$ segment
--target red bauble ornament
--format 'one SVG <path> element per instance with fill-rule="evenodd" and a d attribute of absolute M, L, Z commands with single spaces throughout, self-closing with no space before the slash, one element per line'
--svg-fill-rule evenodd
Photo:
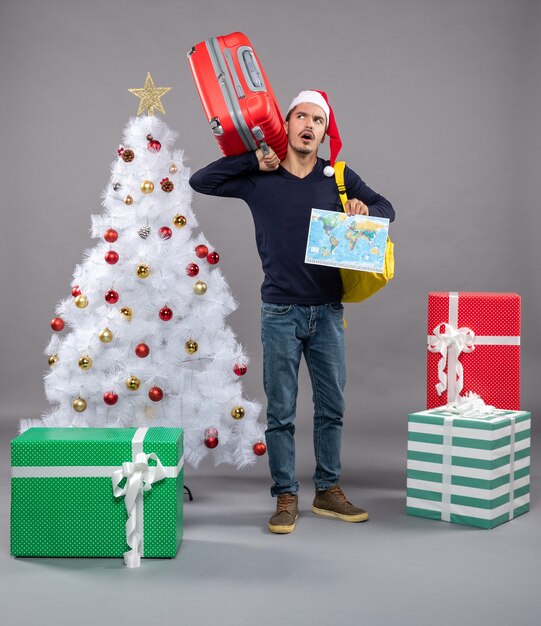
<path fill-rule="evenodd" d="M 143 358 L 147 357 L 150 351 L 150 349 L 148 345 L 144 343 L 139 343 L 135 348 L 135 353 L 138 357 Z"/>
<path fill-rule="evenodd" d="M 71 292 L 73 297 L 77 297 L 77 296 L 81 295 L 81 290 L 79 286 L 77 285 L 72 288 L 72 292 Z"/>
<path fill-rule="evenodd" d="M 53 318 L 50 323 L 51 327 L 54 331 L 59 332 L 63 330 L 64 328 L 64 321 L 60 318 Z"/>
<path fill-rule="evenodd" d="M 103 398 L 104 402 L 108 405 L 113 405 L 117 403 L 118 399 L 118 395 L 112 392 L 105 392 Z"/>
<path fill-rule="evenodd" d="M 169 227 L 165 226 L 162 226 L 158 231 L 158 235 L 159 235 L 161 239 L 166 240 L 170 239 L 172 235 L 172 231 Z"/>
<path fill-rule="evenodd" d="M 204 442 L 205 446 L 211 449 L 216 447 L 219 443 L 218 436 L 218 430 L 214 427 L 210 427 L 205 430 L 204 438 Z"/>
<path fill-rule="evenodd" d="M 112 265 L 117 263 L 119 259 L 119 256 L 117 252 L 113 250 L 109 250 L 105 255 L 104 258 L 107 263 Z"/>
<path fill-rule="evenodd" d="M 190 276 L 194 277 L 195 276 L 199 273 L 199 267 L 196 263 L 191 263 L 187 265 L 186 269 L 186 273 Z"/>
<path fill-rule="evenodd" d="M 151 388 L 148 393 L 149 399 L 155 402 L 156 402 L 160 401 L 163 397 L 164 393 L 163 393 L 162 389 L 156 386 Z"/>
<path fill-rule="evenodd" d="M 258 441 L 253 446 L 253 451 L 256 456 L 263 456 L 266 452 L 267 448 L 264 442 Z"/>
<path fill-rule="evenodd" d="M 220 259 L 219 255 L 216 251 L 209 253 L 207 256 L 207 260 L 209 264 L 213 265 L 218 263 Z"/>
<path fill-rule="evenodd" d="M 118 302 L 119 298 L 119 294 L 115 290 L 111 289 L 105 293 L 104 297 L 106 302 L 110 304 L 114 304 Z"/>
<path fill-rule="evenodd" d="M 242 376 L 246 374 L 247 370 L 247 366 L 243 364 L 235 364 L 234 369 L 234 373 L 238 376 Z"/>
<path fill-rule="evenodd" d="M 157 140 L 153 139 L 151 140 L 150 140 L 148 144 L 148 149 L 152 152 L 158 153 L 161 149 L 161 143 Z"/>
<path fill-rule="evenodd" d="M 159 312 L 159 317 L 164 321 L 168 321 L 172 319 L 173 315 L 173 314 L 172 310 L 168 307 L 163 307 Z"/>
<path fill-rule="evenodd" d="M 113 243 L 117 241 L 118 237 L 118 232 L 110 227 L 104 234 L 104 239 L 109 243 Z"/>
<path fill-rule="evenodd" d="M 208 254 L 208 247 L 202 244 L 195 247 L 195 253 L 197 257 L 201 258 L 205 258 Z"/>

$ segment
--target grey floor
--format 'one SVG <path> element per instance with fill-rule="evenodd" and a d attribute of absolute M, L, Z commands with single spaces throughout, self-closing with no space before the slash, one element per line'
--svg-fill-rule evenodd
<path fill-rule="evenodd" d="M 9 556 L 9 442 L 16 434 L 16 422 L 0 425 L 0 625 L 5 626 L 31 626 L 45 623 L 61 626 L 145 624 L 162 625 L 294 625 L 331 626 L 342 624 L 421 626 L 427 625 L 528 626 L 541 624 L 541 526 L 539 502 L 541 464 L 538 445 L 534 456 L 531 512 L 488 532 L 404 515 L 404 440 L 368 434 L 362 442 L 346 440 L 349 460 L 357 449 L 358 463 L 349 462 L 343 483 L 351 499 L 368 509 L 372 519 L 366 524 L 350 524 L 319 518 L 310 513 L 311 489 L 307 465 L 301 475 L 301 512 L 296 533 L 286 536 L 271 535 L 264 529 L 273 502 L 269 498 L 265 463 L 243 472 L 207 466 L 187 473 L 187 482 L 195 493 L 195 502 L 185 503 L 185 536 L 175 560 L 145 560 L 139 570 L 126 570 L 120 559 L 14 559 Z"/>

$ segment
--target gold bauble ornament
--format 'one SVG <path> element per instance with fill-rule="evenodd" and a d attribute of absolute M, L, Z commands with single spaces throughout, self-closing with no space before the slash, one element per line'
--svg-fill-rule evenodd
<path fill-rule="evenodd" d="M 133 198 L 131 195 L 127 195 L 124 200 L 124 202 L 126 205 L 130 205 L 133 204 Z"/>
<path fill-rule="evenodd" d="M 126 382 L 126 387 L 130 390 L 134 391 L 138 390 L 141 384 L 141 381 L 135 376 L 131 376 Z"/>
<path fill-rule="evenodd" d="M 91 358 L 87 355 L 84 355 L 79 358 L 78 364 L 79 366 L 82 370 L 89 370 L 92 366 L 93 363 Z"/>
<path fill-rule="evenodd" d="M 178 169 L 176 165 L 176 164 L 172 163 L 169 169 L 169 172 L 173 174 L 177 173 Z"/>
<path fill-rule="evenodd" d="M 231 411 L 231 415 L 234 419 L 238 420 L 242 419 L 245 415 L 245 409 L 240 406 L 236 406 L 238 407 L 234 407 Z"/>
<path fill-rule="evenodd" d="M 180 214 L 178 214 L 174 216 L 173 220 L 173 224 L 178 228 L 182 228 L 187 225 L 186 224 L 187 222 L 186 217 Z"/>
<path fill-rule="evenodd" d="M 120 312 L 124 318 L 130 321 L 132 317 L 132 309 L 128 307 L 122 307 L 120 310 Z"/>
<path fill-rule="evenodd" d="M 149 266 L 145 264 L 140 264 L 137 268 L 136 272 L 138 277 L 144 279 L 149 277 L 150 273 L 150 268 Z"/>
<path fill-rule="evenodd" d="M 207 290 L 207 286 L 205 282 L 201 281 L 196 281 L 198 282 L 194 283 L 193 290 L 196 295 L 201 295 L 205 294 Z"/>
<path fill-rule="evenodd" d="M 76 306 L 81 309 L 86 308 L 89 302 L 87 296 L 83 294 L 81 294 L 76 297 L 74 301 Z"/>
<path fill-rule="evenodd" d="M 99 338 L 101 342 L 105 343 L 109 343 L 111 342 L 113 338 L 113 334 L 111 330 L 106 327 L 100 331 L 99 334 Z"/>
<path fill-rule="evenodd" d="M 86 410 L 87 406 L 87 402 L 83 399 L 79 397 L 74 400 L 72 404 L 73 409 L 77 412 L 82 412 Z"/>
<path fill-rule="evenodd" d="M 184 348 L 187 353 L 190 354 L 196 353 L 198 349 L 198 345 L 196 341 L 190 339 L 190 340 L 186 341 L 184 345 Z"/>
<path fill-rule="evenodd" d="M 48 359 L 48 363 L 51 367 L 55 365 L 55 364 L 59 362 L 59 356 L 56 354 L 52 354 Z"/>
<path fill-rule="evenodd" d="M 145 180 L 140 185 L 141 190 L 144 194 L 148 194 L 152 193 L 154 189 L 154 184 L 151 182 L 153 181 Z"/>

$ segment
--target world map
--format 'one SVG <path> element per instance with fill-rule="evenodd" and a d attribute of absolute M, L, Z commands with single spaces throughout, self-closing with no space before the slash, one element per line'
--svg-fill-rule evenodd
<path fill-rule="evenodd" d="M 316 209 L 312 209 L 306 252 L 305 262 L 343 268 L 374 272 L 382 272 L 384 263 L 385 251 L 389 225 L 389 220 L 385 218 L 357 215 L 349 216 L 345 213 Z"/>

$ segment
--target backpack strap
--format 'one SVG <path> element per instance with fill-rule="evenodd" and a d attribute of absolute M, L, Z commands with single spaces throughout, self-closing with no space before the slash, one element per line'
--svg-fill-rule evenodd
<path fill-rule="evenodd" d="M 335 175 L 335 179 L 337 186 L 339 195 L 342 205 L 345 211 L 345 205 L 348 199 L 345 184 L 345 178 L 344 174 L 345 166 L 345 161 L 337 161 L 334 165 Z"/>

